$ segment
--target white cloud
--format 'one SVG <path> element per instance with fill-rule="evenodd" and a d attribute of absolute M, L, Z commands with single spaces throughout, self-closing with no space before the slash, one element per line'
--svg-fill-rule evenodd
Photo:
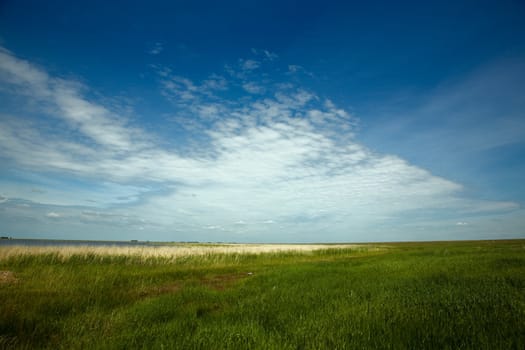
<path fill-rule="evenodd" d="M 246 59 L 248 60 L 240 60 L 240 65 L 242 70 L 247 71 L 255 70 L 256 69 L 260 67 L 260 62 L 250 59 Z"/>
<path fill-rule="evenodd" d="M 152 67 L 158 75 L 160 79 L 161 89 L 161 94 L 169 100 L 177 105 L 184 105 L 188 106 L 193 105 L 200 104 L 211 98 L 216 98 L 216 94 L 229 90 L 229 83 L 224 76 L 216 74 L 212 74 L 199 83 L 190 79 L 173 74 L 172 70 L 166 67 L 158 65 L 153 65 Z"/>
<path fill-rule="evenodd" d="M 174 100 L 184 101 L 188 102 L 193 100 L 197 98 L 198 90 L 197 86 L 189 79 L 182 77 L 173 75 L 169 75 L 164 78 L 161 82 L 163 87 L 162 91 L 163 95 Z"/>
<path fill-rule="evenodd" d="M 40 95 L 45 95 L 39 97 L 48 97 L 50 96 L 45 96 L 48 91 L 48 83 L 50 79 L 47 73 L 35 66 L 24 60 L 15 58 L 11 52 L 3 48 L 0 48 L 0 80 L 6 83 L 9 83 L 19 88 L 17 92 L 21 94 L 31 94 L 36 92 Z"/>
<path fill-rule="evenodd" d="M 132 226 L 138 229 L 144 229 L 144 227 L 151 227 L 153 223 L 151 223 L 137 215 L 133 215 L 121 211 L 111 212 L 110 213 L 98 211 L 87 210 L 83 210 L 82 212 L 76 213 L 75 218 L 85 223 L 91 224 L 91 223 L 111 225 L 114 226 Z"/>
<path fill-rule="evenodd" d="M 276 60 L 278 57 L 278 55 L 274 53 L 267 50 L 263 50 L 263 52 L 266 58 L 271 61 Z"/>
<path fill-rule="evenodd" d="M 253 55 L 257 56 L 262 57 L 262 59 L 269 61 L 274 61 L 274 60 L 278 59 L 279 56 L 275 53 L 268 50 L 262 49 L 264 50 L 252 48 L 251 51 Z"/>
<path fill-rule="evenodd" d="M 265 88 L 253 82 L 247 82 L 242 85 L 242 86 L 246 91 L 252 94 L 262 94 L 265 92 Z"/>
<path fill-rule="evenodd" d="M 410 217 L 434 211 L 449 211 L 454 215 L 515 210 L 516 203 L 468 200 L 461 197 L 462 185 L 434 175 L 394 155 L 376 154 L 355 139 L 356 119 L 333 103 L 300 88 L 289 88 L 277 91 L 273 96 L 242 101 L 221 98 L 205 99 L 214 91 L 221 91 L 229 84 L 214 74 L 200 84 L 162 69 L 162 91 L 167 98 L 175 99 L 181 111 L 190 114 L 187 118 L 178 116 L 178 121 L 192 126 L 189 138 L 198 138 L 197 148 L 189 153 L 166 147 L 152 135 L 112 112 L 109 108 L 86 98 L 77 84 L 57 78 L 4 50 L 0 52 L 0 72 L 4 82 L 18 91 L 23 90 L 25 96 L 51 107 L 42 108 L 42 112 L 65 122 L 56 130 L 49 130 L 45 121 L 30 121 L 23 118 L 4 116 L 0 119 L 0 155 L 27 171 L 69 175 L 88 183 L 96 197 L 93 209 L 67 214 L 86 223 L 92 222 L 181 231 L 196 234 L 203 231 L 273 237 L 276 221 L 289 236 L 325 232 L 326 238 L 343 240 L 389 220 L 411 221 Z M 11 186 L 11 196 L 54 205 L 87 207 L 87 190 L 71 185 L 63 193 L 47 185 L 45 193 L 35 193 Z M 259 63 L 241 62 L 249 70 L 257 68 Z M 51 211 L 45 215 L 50 218 L 62 217 L 59 212 Z M 79 195 L 79 199 L 68 198 L 67 192 Z M 95 186 L 102 180 L 105 186 Z M 106 213 L 99 208 L 110 208 Z"/>
<path fill-rule="evenodd" d="M 297 65 L 291 64 L 293 65 L 288 65 L 288 70 L 287 74 L 290 75 L 299 74 L 299 73 L 312 77 L 314 77 L 314 74 L 303 67 L 299 65 Z"/>
<path fill-rule="evenodd" d="M 140 133 L 131 129 L 123 118 L 115 115 L 102 106 L 90 102 L 81 97 L 81 86 L 77 83 L 66 81 L 62 79 L 50 77 L 45 71 L 32 65 L 26 61 L 16 58 L 9 52 L 5 50 L 0 50 L 0 78 L 23 94 L 27 95 L 47 108 L 49 112 L 65 121 L 74 129 L 98 144 L 110 147 L 116 150 L 128 150 L 137 146 L 143 146 Z"/>
<path fill-rule="evenodd" d="M 220 91 L 227 90 L 228 86 L 228 83 L 226 79 L 222 76 L 215 74 L 211 74 L 208 79 L 204 80 L 200 88 L 206 91 L 214 91 L 218 90 Z"/>
<path fill-rule="evenodd" d="M 289 72 L 294 73 L 295 73 L 303 69 L 304 68 L 298 65 L 289 65 L 288 68 Z"/>
<path fill-rule="evenodd" d="M 161 42 L 156 42 L 148 52 L 149 54 L 153 55 L 157 55 L 161 53 L 164 49 L 164 44 Z"/>

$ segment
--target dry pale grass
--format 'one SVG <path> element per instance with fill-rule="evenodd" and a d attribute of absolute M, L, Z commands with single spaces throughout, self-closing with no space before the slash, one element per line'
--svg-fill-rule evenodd
<path fill-rule="evenodd" d="M 12 271 L 0 271 L 0 284 L 10 284 L 18 282 L 18 278 L 16 277 Z"/>
<path fill-rule="evenodd" d="M 343 244 L 334 245 L 312 244 L 233 244 L 199 245 L 156 246 L 95 246 L 85 245 L 79 246 L 75 245 L 53 246 L 29 246 L 17 245 L 0 247 L 0 260 L 4 260 L 13 257 L 24 255 L 35 255 L 54 254 L 60 259 L 66 260 L 73 256 L 85 256 L 89 255 L 102 256 L 130 256 L 139 257 L 143 259 L 154 258 L 159 258 L 176 259 L 181 257 L 232 254 L 256 254 L 286 252 L 311 252 L 316 250 L 333 249 L 350 249 L 357 248 L 357 245 Z"/>

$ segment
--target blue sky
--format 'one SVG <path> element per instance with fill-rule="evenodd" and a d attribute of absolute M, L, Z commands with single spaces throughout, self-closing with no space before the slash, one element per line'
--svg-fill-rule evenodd
<path fill-rule="evenodd" d="M 209 1 L 90 2 L 82 4 L 65 1 L 2 1 L 0 9 L 0 232 L 13 237 L 79 239 L 134 239 L 160 241 L 327 242 L 525 238 L 525 159 L 525 5 L 520 1 L 399 2 Z"/>

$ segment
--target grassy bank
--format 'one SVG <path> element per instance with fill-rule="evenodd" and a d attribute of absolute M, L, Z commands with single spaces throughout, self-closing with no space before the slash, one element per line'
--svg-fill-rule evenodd
<path fill-rule="evenodd" d="M 510 241 L 408 243 L 352 246 L 313 250 L 267 250 L 264 254 L 253 251 L 208 251 L 195 254 L 136 252 L 121 253 L 88 250 L 66 253 L 65 249 L 38 251 L 0 249 L 0 348 L 91 348 L 264 349 L 349 349 L 366 348 L 395 349 L 452 348 L 489 349 L 525 349 L 525 240 Z"/>

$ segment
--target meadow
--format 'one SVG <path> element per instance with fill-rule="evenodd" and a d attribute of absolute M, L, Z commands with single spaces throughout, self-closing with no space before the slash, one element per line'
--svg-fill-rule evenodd
<path fill-rule="evenodd" d="M 364 244 L 352 245 L 187 245 L 148 247 L 0 247 L 0 348 L 13 349 L 372 349 L 525 349 L 525 240 L 493 241 Z"/>

